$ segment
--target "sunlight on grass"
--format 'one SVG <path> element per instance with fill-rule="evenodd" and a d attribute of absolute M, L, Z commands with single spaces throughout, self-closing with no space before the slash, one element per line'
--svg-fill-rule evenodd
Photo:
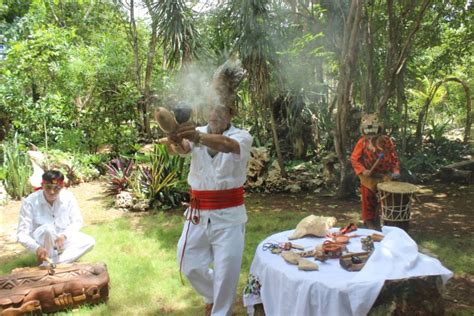
<path fill-rule="evenodd" d="M 474 274 L 474 258 L 472 254 L 474 251 L 474 240 L 471 238 L 467 238 L 463 240 L 449 236 L 442 236 L 431 234 L 418 233 L 411 237 L 422 247 L 436 254 L 444 265 L 449 269 L 459 275 L 468 274 Z"/>

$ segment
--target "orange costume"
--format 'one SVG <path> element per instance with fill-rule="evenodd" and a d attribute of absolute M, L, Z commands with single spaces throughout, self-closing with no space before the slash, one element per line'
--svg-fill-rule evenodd
<path fill-rule="evenodd" d="M 396 146 L 390 137 L 385 135 L 380 135 L 376 136 L 362 136 L 358 141 L 351 155 L 351 162 L 356 175 L 360 175 L 366 170 L 370 170 L 378 158 L 381 158 L 372 172 L 372 174 L 380 174 L 399 175 L 400 171 L 399 162 L 396 150 Z M 378 204 L 376 193 L 367 187 L 361 184 L 360 190 L 361 194 L 362 212 L 362 219 L 365 223 L 367 221 L 376 220 L 377 215 L 376 212 Z"/>

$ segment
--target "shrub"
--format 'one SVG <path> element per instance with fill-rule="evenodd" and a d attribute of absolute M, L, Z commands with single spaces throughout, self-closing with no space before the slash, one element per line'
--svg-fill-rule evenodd
<path fill-rule="evenodd" d="M 106 191 L 108 195 L 116 195 L 128 188 L 129 182 L 134 166 L 133 160 L 122 158 L 116 158 L 104 165 L 108 172 L 108 179 L 109 183 Z"/>
<path fill-rule="evenodd" d="M 31 186 L 29 180 L 32 170 L 31 163 L 25 150 L 22 150 L 17 141 L 16 135 L 12 141 L 3 143 L 3 164 L 5 189 L 10 196 L 15 199 L 19 199 L 31 193 Z"/>
<path fill-rule="evenodd" d="M 149 163 L 144 165 L 140 166 L 140 174 L 139 178 L 141 191 L 152 203 L 161 207 L 173 207 L 178 205 L 187 198 L 187 187 L 185 179 L 188 171 L 187 165 L 185 165 L 185 158 L 169 155 L 163 145 L 155 145 L 153 153 L 149 154 Z"/>

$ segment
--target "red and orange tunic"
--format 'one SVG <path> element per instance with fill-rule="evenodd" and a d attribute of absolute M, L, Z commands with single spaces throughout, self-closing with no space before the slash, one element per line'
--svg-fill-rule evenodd
<path fill-rule="evenodd" d="M 380 161 L 372 172 L 375 173 L 400 173 L 400 166 L 398 157 L 396 151 L 396 146 L 390 137 L 385 135 L 380 135 L 374 144 L 371 143 L 371 139 L 366 136 L 361 137 L 354 148 L 351 157 L 351 162 L 354 170 L 357 175 L 361 174 L 365 170 L 370 170 L 376 161 L 378 157 L 382 157 Z"/>

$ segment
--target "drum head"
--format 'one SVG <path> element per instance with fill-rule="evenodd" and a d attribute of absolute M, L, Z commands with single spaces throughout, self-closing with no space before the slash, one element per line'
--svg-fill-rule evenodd
<path fill-rule="evenodd" d="M 387 182 L 383 182 L 377 185 L 377 189 L 383 191 L 391 193 L 413 193 L 417 191 L 418 191 L 418 187 L 412 184 L 406 182 L 402 182 L 391 181 Z"/>

